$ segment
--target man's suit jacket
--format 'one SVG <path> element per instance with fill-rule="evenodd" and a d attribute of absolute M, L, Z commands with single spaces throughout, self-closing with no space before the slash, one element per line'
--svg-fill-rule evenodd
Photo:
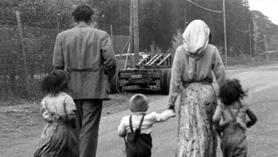
<path fill-rule="evenodd" d="M 69 85 L 69 89 L 74 99 L 108 99 L 109 80 L 114 76 L 116 69 L 116 62 L 113 49 L 111 40 L 108 34 L 105 32 L 87 25 L 78 25 L 71 29 L 62 32 L 58 34 L 56 40 L 54 48 L 53 62 L 53 66 L 57 68 L 62 68 L 68 71 L 70 76 Z"/>

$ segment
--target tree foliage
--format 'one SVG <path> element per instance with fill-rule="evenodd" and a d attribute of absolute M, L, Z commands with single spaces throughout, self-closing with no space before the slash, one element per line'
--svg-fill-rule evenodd
<path fill-rule="evenodd" d="M 273 50 L 278 49 L 278 26 L 272 23 L 267 16 L 266 16 L 262 13 L 258 11 L 252 11 L 252 16 L 254 20 L 254 35 L 253 35 L 255 43 L 255 49 L 258 54 L 262 53 L 265 51 L 269 50 Z"/>
<path fill-rule="evenodd" d="M 173 2 L 168 0 L 148 0 L 150 1 L 146 1 L 141 5 L 140 16 L 140 39 L 141 49 L 150 49 L 151 44 L 152 45 L 161 49 L 165 51 L 166 50 L 171 46 L 171 42 L 173 34 L 175 33 L 178 28 L 178 25 L 175 14 L 177 13 L 175 9 L 172 9 L 175 7 Z"/>

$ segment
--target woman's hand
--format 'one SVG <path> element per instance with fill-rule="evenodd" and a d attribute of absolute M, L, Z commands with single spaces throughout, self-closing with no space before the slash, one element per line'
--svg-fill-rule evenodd
<path fill-rule="evenodd" d="M 173 110 L 174 113 L 175 111 L 175 105 L 169 105 L 168 110 Z"/>
<path fill-rule="evenodd" d="M 165 111 L 161 113 L 161 118 L 162 116 L 164 120 L 168 120 L 167 119 L 175 117 L 176 115 L 173 109 L 169 109 L 165 110 Z"/>

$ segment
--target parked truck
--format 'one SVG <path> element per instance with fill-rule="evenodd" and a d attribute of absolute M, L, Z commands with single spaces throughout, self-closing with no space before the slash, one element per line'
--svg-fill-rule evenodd
<path fill-rule="evenodd" d="M 140 88 L 149 89 L 153 89 L 163 94 L 168 94 L 171 74 L 172 57 L 173 58 L 171 53 L 160 53 L 158 54 L 150 55 L 145 58 L 142 58 L 136 66 L 137 67 L 133 68 L 119 69 L 116 75 L 111 84 L 111 91 L 113 92 L 117 92 L 122 91 L 128 87 L 131 86 L 136 86 Z"/>

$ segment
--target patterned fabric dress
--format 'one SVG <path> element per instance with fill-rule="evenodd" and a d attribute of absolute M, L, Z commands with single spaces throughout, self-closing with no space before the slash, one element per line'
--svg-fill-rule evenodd
<path fill-rule="evenodd" d="M 61 93 L 56 96 L 47 96 L 43 99 L 42 103 L 42 116 L 46 121 L 47 123 L 42 133 L 41 138 L 39 142 L 38 147 L 33 157 L 78 157 L 78 141 L 75 133 L 74 132 L 74 112 L 76 108 L 72 98 L 66 93 Z"/>
<path fill-rule="evenodd" d="M 178 132 L 178 142 L 177 157 L 216 157 L 217 139 L 217 134 L 213 126 L 212 121 L 212 117 L 216 107 L 216 95 L 212 85 L 208 84 L 198 83 L 192 83 L 182 91 L 181 100 L 179 108 L 178 116 L 179 120 L 178 125 L 179 123 Z"/>

